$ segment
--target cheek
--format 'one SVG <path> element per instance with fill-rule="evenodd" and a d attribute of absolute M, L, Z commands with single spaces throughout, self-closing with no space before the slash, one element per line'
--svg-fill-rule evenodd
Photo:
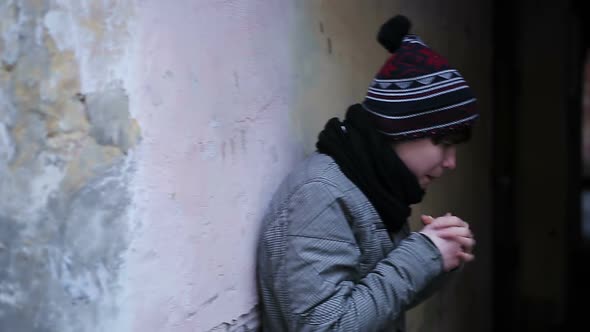
<path fill-rule="evenodd" d="M 433 168 L 431 164 L 424 159 L 419 159 L 421 160 L 415 160 L 415 162 L 409 167 L 412 172 L 419 178 L 424 176 L 428 174 L 432 169 Z"/>
<path fill-rule="evenodd" d="M 425 155 L 424 154 L 421 166 L 420 171 L 423 175 L 430 175 L 437 172 L 435 171 L 440 167 L 441 167 L 444 159 L 443 154 L 438 151 L 433 151 L 429 154 Z"/>
<path fill-rule="evenodd" d="M 413 174 L 420 179 L 428 175 L 437 175 L 439 166 L 440 168 L 444 159 L 444 150 L 439 146 L 434 145 L 428 141 L 427 144 L 422 144 L 418 146 L 412 146 L 411 148 L 395 150 Z"/>

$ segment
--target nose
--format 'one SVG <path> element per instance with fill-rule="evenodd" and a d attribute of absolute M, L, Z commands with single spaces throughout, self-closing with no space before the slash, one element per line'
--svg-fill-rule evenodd
<path fill-rule="evenodd" d="M 445 157 L 442 164 L 443 167 L 450 170 L 454 170 L 456 167 L 456 147 L 452 146 L 451 146 L 446 149 L 445 153 Z"/>

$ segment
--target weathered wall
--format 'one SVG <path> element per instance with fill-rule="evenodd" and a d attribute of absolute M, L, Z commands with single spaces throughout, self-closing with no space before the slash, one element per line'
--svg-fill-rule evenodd
<path fill-rule="evenodd" d="M 410 331 L 485 331 L 489 318 L 488 204 L 487 175 L 487 116 L 489 100 L 489 8 L 466 1 L 326 1 L 253 0 L 249 1 L 179 0 L 173 3 L 156 0 L 79 2 L 75 1 L 7 0 L 1 6 L 0 134 L 1 234 L 0 259 L 8 268 L 0 272 L 0 330 L 26 331 L 204 331 L 257 327 L 254 256 L 260 218 L 273 191 L 292 166 L 313 148 L 319 130 L 331 116 L 342 116 L 347 105 L 361 100 L 372 77 L 388 56 L 374 39 L 379 23 L 399 12 L 409 15 L 424 40 L 451 60 L 471 82 L 481 101 L 483 114 L 474 142 L 462 149 L 457 173 L 436 187 L 419 210 L 434 214 L 451 211 L 471 221 L 478 237 L 478 261 L 440 295 L 411 312 Z"/>
<path fill-rule="evenodd" d="M 118 68 L 126 62 L 127 18 L 133 15 L 132 7 L 114 1 L 105 1 L 82 4 L 76 1 L 51 1 L 7 0 L 0 3 L 0 222 L 0 331 L 74 331 L 101 330 L 105 321 L 116 312 L 114 300 L 121 254 L 128 246 L 131 197 L 127 183 L 133 163 L 130 152 L 140 139 L 140 129 L 130 115 L 129 95 L 125 85 L 125 71 Z"/>

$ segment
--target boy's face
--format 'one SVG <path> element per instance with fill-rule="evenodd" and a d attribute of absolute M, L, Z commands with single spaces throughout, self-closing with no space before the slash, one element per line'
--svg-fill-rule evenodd
<path fill-rule="evenodd" d="M 411 171 L 415 174 L 418 179 L 420 185 L 424 190 L 435 179 L 443 175 L 446 170 L 453 170 L 456 166 L 456 147 L 453 145 L 445 145 L 443 144 L 435 145 L 430 138 L 423 138 L 394 144 L 393 148 L 401 159 Z"/>

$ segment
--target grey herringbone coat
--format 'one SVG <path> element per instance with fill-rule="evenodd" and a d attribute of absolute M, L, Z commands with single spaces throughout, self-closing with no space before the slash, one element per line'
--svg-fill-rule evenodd
<path fill-rule="evenodd" d="M 442 274 L 442 258 L 436 247 L 420 233 L 410 233 L 407 226 L 391 240 L 376 211 L 364 195 L 340 170 L 331 157 L 316 153 L 307 159 L 285 179 L 275 195 L 265 216 L 259 247 L 257 266 L 259 291 L 261 299 L 263 330 L 268 331 L 404 331 L 404 312 L 427 296 Z"/>

